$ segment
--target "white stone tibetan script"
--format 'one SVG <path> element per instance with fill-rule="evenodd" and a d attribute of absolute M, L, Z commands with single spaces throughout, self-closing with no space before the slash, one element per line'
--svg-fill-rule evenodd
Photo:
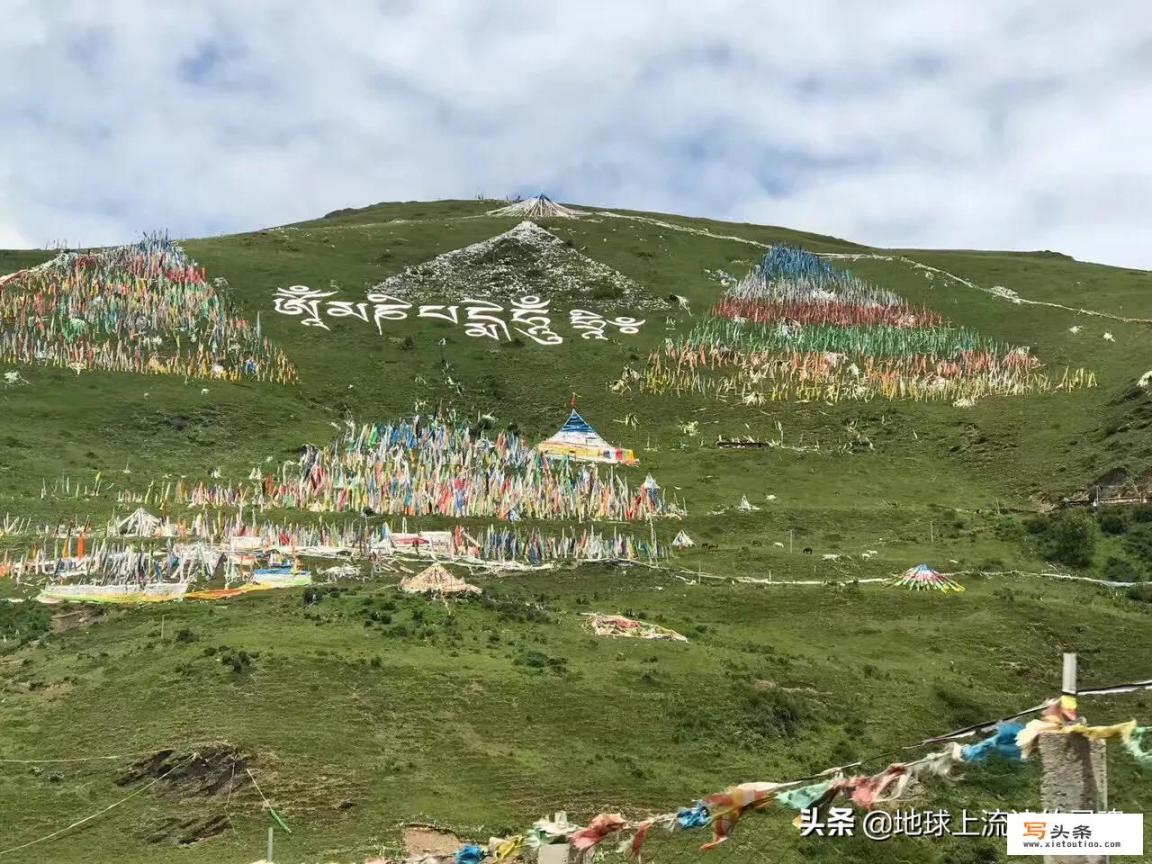
<path fill-rule="evenodd" d="M 511 342 L 513 331 L 538 345 L 551 346 L 563 344 L 563 337 L 554 329 L 549 300 L 530 294 L 512 301 L 508 309 L 492 301 L 468 296 L 454 304 L 413 304 L 375 289 L 368 292 L 365 301 L 331 300 L 337 291 L 324 292 L 300 284 L 276 290 L 272 306 L 277 313 L 300 318 L 304 326 L 330 329 L 325 319 L 353 318 L 373 325 L 382 336 L 385 323 L 404 321 L 411 317 L 441 320 L 461 328 L 466 336 Z M 568 312 L 569 326 L 585 340 L 607 340 L 606 332 L 613 329 L 620 335 L 637 335 L 646 320 L 623 316 L 609 319 L 597 312 L 573 308 Z"/>

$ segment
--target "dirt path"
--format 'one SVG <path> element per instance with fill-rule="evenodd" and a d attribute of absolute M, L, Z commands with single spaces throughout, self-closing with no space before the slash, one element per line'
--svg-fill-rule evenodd
<path fill-rule="evenodd" d="M 986 287 L 941 268 L 934 267 L 904 256 L 885 255 L 878 253 L 837 253 L 815 252 L 817 256 L 829 259 L 844 260 L 855 260 L 870 259 L 902 264 L 940 276 L 972 289 L 983 292 L 1018 305 L 1029 305 L 1049 307 L 1080 314 L 1113 320 L 1125 323 L 1152 324 L 1152 318 L 1133 318 L 1045 301 L 1034 300 L 1022 297 L 1012 290 L 1000 286 Z M 609 211 L 596 211 L 596 215 L 642 222 L 673 230 L 711 238 L 737 242 L 769 250 L 773 245 L 733 235 L 720 234 L 703 229 L 679 225 L 654 218 L 613 213 Z"/>

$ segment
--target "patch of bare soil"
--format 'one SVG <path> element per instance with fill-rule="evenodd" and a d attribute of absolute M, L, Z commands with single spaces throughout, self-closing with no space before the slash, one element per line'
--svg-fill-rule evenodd
<path fill-rule="evenodd" d="M 100 606 L 81 606 L 80 608 L 70 609 L 66 612 L 61 612 L 53 615 L 51 624 L 53 631 L 58 633 L 73 629 L 89 626 L 103 618 L 106 612 Z"/>
<path fill-rule="evenodd" d="M 224 833 L 231 826 L 227 814 L 217 813 L 204 816 L 180 817 L 172 816 L 157 820 L 143 827 L 142 832 L 144 839 L 152 843 L 170 843 L 180 846 L 190 846 Z"/>
<path fill-rule="evenodd" d="M 200 747 L 194 752 L 179 752 L 168 749 L 159 751 L 133 764 L 116 782 L 123 787 L 145 781 L 159 780 L 160 786 L 186 797 L 228 796 L 251 783 L 247 770 L 249 759 L 228 744 L 220 743 Z"/>
<path fill-rule="evenodd" d="M 139 826 L 138 834 L 149 843 L 189 846 L 208 840 L 225 832 L 231 825 L 226 806 L 233 794 L 253 784 L 246 770 L 250 759 L 225 742 L 201 746 L 194 751 L 161 750 L 133 763 L 116 781 L 119 786 L 134 786 L 152 782 L 158 790 L 180 799 L 180 812 L 156 817 Z"/>
<path fill-rule="evenodd" d="M 453 833 L 428 826 L 417 826 L 413 825 L 403 828 L 403 839 L 408 857 L 435 854 L 445 855 L 454 853 L 460 848 L 461 842 Z"/>

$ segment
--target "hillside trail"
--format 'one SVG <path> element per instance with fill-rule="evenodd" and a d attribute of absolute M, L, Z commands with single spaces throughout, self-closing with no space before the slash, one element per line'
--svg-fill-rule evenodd
<path fill-rule="evenodd" d="M 875 253 L 847 253 L 813 252 L 817 256 L 832 260 L 874 260 L 900 264 L 950 280 L 958 284 L 1014 304 L 1053 308 L 1068 312 L 1130 324 L 1152 324 L 1152 318 L 1128 317 L 1086 308 L 1027 298 L 1004 286 L 984 286 L 942 268 L 932 266 L 903 255 Z M 652 217 L 618 213 L 606 210 L 585 211 L 596 216 L 640 222 L 674 231 L 744 244 L 764 250 L 770 250 L 774 245 L 731 234 L 723 234 L 696 227 L 681 225 Z M 337 230 L 360 229 L 399 224 L 427 224 L 484 218 L 489 214 L 451 217 L 447 219 L 398 219 L 381 222 L 357 223 L 350 225 L 320 226 L 318 230 Z M 292 226 L 279 226 L 268 230 L 302 230 Z M 15 274 L 0 278 L 0 285 Z"/>
<path fill-rule="evenodd" d="M 1016 292 L 1001 286 L 986 287 L 950 272 L 901 255 L 886 255 L 878 253 L 842 253 L 814 252 L 817 256 L 828 259 L 845 260 L 857 260 L 868 259 L 902 264 L 949 279 L 957 283 L 1018 305 L 1029 305 L 1050 307 L 1079 314 L 1109 319 L 1124 323 L 1143 324 L 1152 324 L 1152 319 L 1127 317 L 1099 311 L 1021 297 Z M 705 229 L 679 225 L 650 217 L 620 214 L 609 211 L 596 211 L 596 215 L 638 221 L 677 231 L 717 239 L 737 242 L 763 249 L 771 249 L 773 245 L 734 235 L 712 232 Z"/>

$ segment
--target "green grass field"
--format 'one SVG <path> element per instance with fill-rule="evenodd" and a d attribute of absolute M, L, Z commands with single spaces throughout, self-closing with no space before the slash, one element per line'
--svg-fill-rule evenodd
<path fill-rule="evenodd" d="M 413 264 L 508 230 L 516 221 L 482 216 L 491 201 L 382 204 L 281 228 L 182 243 L 211 277 L 226 277 L 230 301 L 289 354 L 300 375 L 293 386 L 15 366 L 28 384 L 0 388 L 0 511 L 47 521 L 110 517 L 118 487 L 141 489 L 162 476 L 242 482 L 254 465 L 294 458 L 304 443 L 327 444 L 343 420 L 386 421 L 439 407 L 469 418 L 487 412 L 536 441 L 563 423 L 570 397 L 607 440 L 636 450 L 635 483 L 650 472 L 688 506 L 687 518 L 654 525 L 664 542 L 683 527 L 700 545 L 669 566 L 714 576 L 837 582 L 889 576 L 921 561 L 948 571 L 1047 569 L 1041 550 L 1021 526 L 1027 516 L 1121 468 L 1136 478 L 1152 469 L 1152 402 L 1135 381 L 1152 367 L 1149 325 L 1117 318 L 1152 318 L 1152 275 L 1038 253 L 872 250 L 847 241 L 776 228 L 649 214 L 548 221 L 547 229 L 658 297 L 688 297 L 692 317 L 675 306 L 644 310 L 641 335 L 588 343 L 565 329 L 561 347 L 499 344 L 428 319 L 388 323 L 383 337 L 362 321 L 342 319 L 324 331 L 271 311 L 274 290 L 301 283 L 359 301 L 367 288 Z M 646 567 L 589 566 L 540 574 L 474 577 L 485 597 L 449 607 L 395 593 L 393 575 L 313 593 L 295 589 L 227 602 L 94 612 L 60 607 L 53 632 L 25 641 L 32 607 L 11 606 L 0 632 L 0 760 L 60 759 L 228 745 L 294 831 L 279 836 L 277 862 L 358 861 L 397 847 L 404 822 L 435 822 L 481 842 L 561 808 L 582 821 L 605 809 L 636 815 L 673 809 L 735 782 L 801 776 L 1032 704 L 1058 690 L 1060 652 L 1078 651 L 1084 685 L 1152 677 L 1152 607 L 1136 592 L 1022 576 L 966 577 L 963 595 L 911 594 L 879 585 L 769 586 L 700 578 L 698 585 Z M 1098 376 L 1095 389 L 979 401 L 972 407 L 902 401 L 746 405 L 701 398 L 614 393 L 608 386 L 669 337 L 686 332 L 723 291 L 705 269 L 743 275 L 764 250 L 729 237 L 855 255 L 903 256 L 974 282 L 977 288 L 877 257 L 837 263 L 986 337 L 1030 348 L 1051 369 L 1086 367 Z M 161 781 L 97 820 L 0 861 L 245 862 L 260 858 L 269 817 L 250 783 L 225 796 Z M 119 785 L 133 758 L 37 765 L 0 761 L 0 852 L 49 834 L 142 788 L 144 780 Z M 725 860 L 970 862 L 998 860 L 989 842 L 805 845 L 788 825 L 791 815 L 771 811 L 742 823 L 731 845 L 710 854 Z M 973 768 L 961 784 L 930 789 L 919 805 L 1014 809 L 1039 804 L 1036 766 Z M 596 638 L 580 629 L 582 611 L 631 613 L 685 633 L 688 645 Z M 1081 573 L 1100 578 L 1113 558 L 1148 576 L 1136 516 L 1128 534 L 1102 534 Z M 1110 805 L 1127 810 L 1152 808 L 1147 779 L 1116 746 L 1109 765 Z M 1122 696 L 1085 706 L 1093 722 L 1151 719 L 1152 696 Z M 60 477 L 87 484 L 100 471 L 106 486 L 98 498 L 41 495 Z M 777 437 L 798 450 L 721 450 L 717 437 Z M 661 840 L 654 861 L 696 860 L 695 842 Z M 51 258 L 50 252 L 0 252 L 0 275 Z M 1027 299 L 1101 314 L 1012 302 L 985 290 L 1000 285 Z M 30 589 L 0 579 L 0 595 L 27 596 Z M 18 553 L 28 538 L 0 536 L 0 548 Z M 744 496 L 761 510 L 724 513 Z"/>

